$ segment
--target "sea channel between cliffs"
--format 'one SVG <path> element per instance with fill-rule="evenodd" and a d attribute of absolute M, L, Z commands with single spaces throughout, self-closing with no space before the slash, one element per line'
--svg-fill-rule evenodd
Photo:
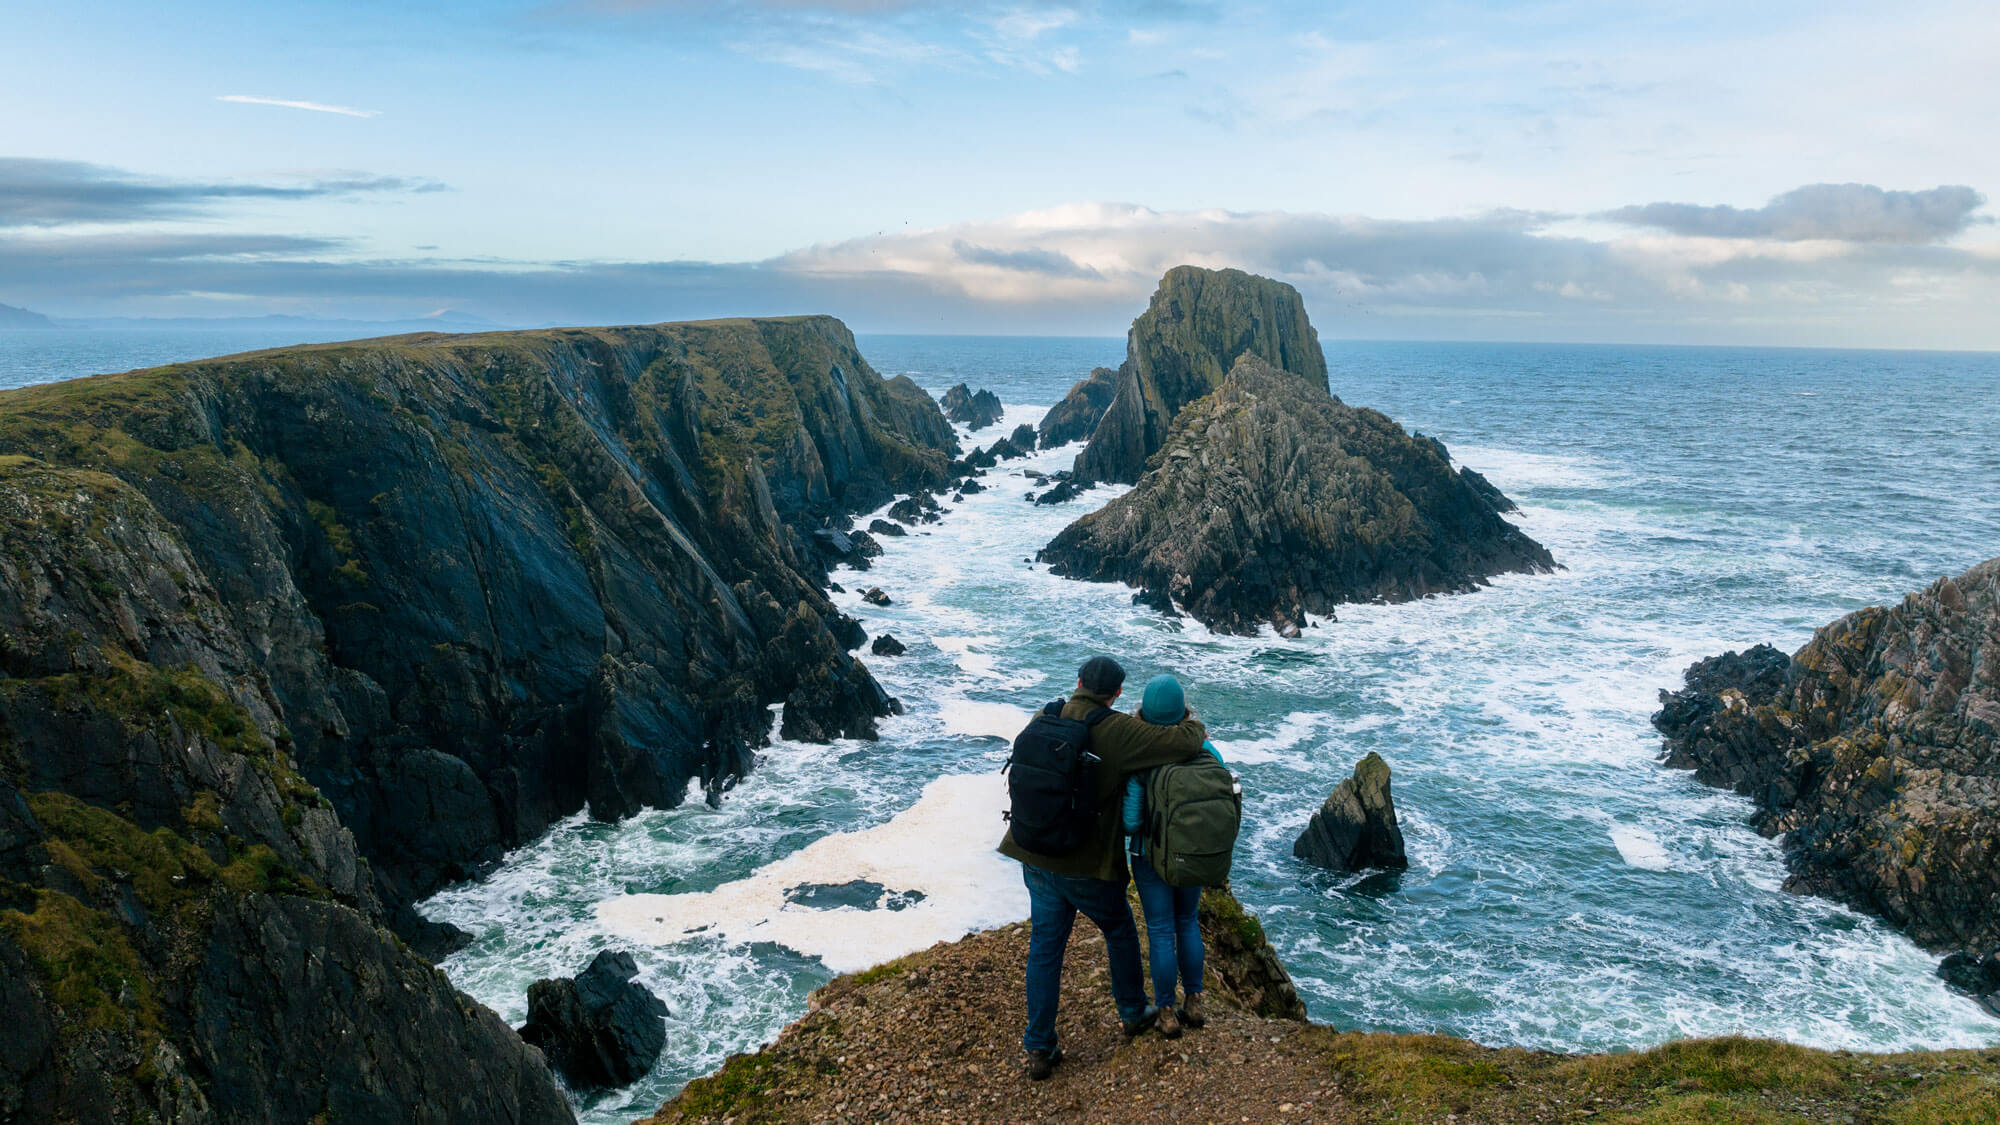
<path fill-rule="evenodd" d="M 1659 744 L 1646 719 L 1693 659 L 1763 639 L 1795 645 L 1816 625 L 1987 557 L 1995 500 L 1940 491 L 1915 462 L 1875 454 L 1916 440 L 1942 458 L 1996 458 L 1992 436 L 1937 420 L 1992 389 L 1992 372 L 1924 360 L 1662 350 L 1489 348 L 1477 353 L 1342 344 L 1330 362 L 1335 393 L 1447 441 L 1456 460 L 1485 474 L 1524 508 L 1512 518 L 1568 568 L 1554 575 L 1504 575 L 1480 593 L 1387 606 L 1347 606 L 1297 639 L 1223 636 L 1133 605 L 1127 587 L 1062 581 L 1026 560 L 1083 510 L 1109 502 L 1124 486 L 1097 487 L 1071 505 L 1030 506 L 1020 468 L 1068 468 L 1075 446 L 1004 464 L 938 522 L 892 541 L 866 574 L 835 570 L 837 606 L 910 649 L 867 666 L 910 713 L 883 721 L 881 742 L 775 743 L 718 808 L 694 802 L 609 825 L 575 817 L 510 855 L 497 873 L 431 897 L 422 909 L 474 932 L 475 943 L 441 963 L 454 983 L 518 1024 L 529 979 L 575 972 L 599 947 L 628 947 L 671 1010 L 667 1054 L 647 1080 L 585 1106 L 587 1121 L 648 1114 L 685 1081 L 774 1036 L 833 972 L 930 942 L 917 917 L 971 931 L 1021 916 L 1007 866 L 952 867 L 998 837 L 977 799 L 1021 710 L 1060 691 L 1083 653 L 1109 648 L 1139 674 L 1176 670 L 1251 794 L 1236 891 L 1261 916 L 1316 1019 L 1345 1028 L 1435 1030 L 1488 1042 L 1577 1050 L 1644 1046 L 1683 1036 L 1743 1033 L 1830 1047 L 1897 1049 L 2000 1043 L 2000 1026 L 1934 977 L 1935 960 L 1879 924 L 1821 900 L 1786 894 L 1778 847 L 1745 827 L 1748 803 L 1655 764 Z M 1039 416 L 1083 369 L 1115 360 L 1115 340 L 1090 357 L 1068 342 L 862 340 L 863 352 L 883 375 L 907 373 L 935 393 L 960 380 L 994 388 L 1009 405 L 1000 424 L 962 438 L 984 444 Z M 1289 857 L 1291 839 L 1330 786 L 1370 749 L 1393 764 L 1413 869 L 1401 875 L 1342 879 L 1303 872 Z M 830 907 L 843 914 L 844 944 L 817 946 L 758 923 L 792 887 L 845 884 L 858 873 L 838 838 L 871 830 L 889 832 L 914 883 L 778 907 L 791 914 Z M 626 896 L 692 892 L 730 900 L 729 925 L 693 934 L 644 934 L 610 920 Z M 964 792 L 963 815 L 913 818 L 922 830 L 897 836 L 939 778 Z M 1706 416 L 1740 421 L 1730 440 L 1687 439 Z M 802 856 L 750 894 L 753 871 Z M 870 584 L 893 596 L 887 608 L 859 600 Z"/>

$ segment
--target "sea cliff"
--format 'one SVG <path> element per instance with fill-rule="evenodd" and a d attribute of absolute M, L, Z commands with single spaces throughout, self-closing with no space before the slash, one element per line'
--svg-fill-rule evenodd
<path fill-rule="evenodd" d="M 410 910 L 413 899 L 478 871 L 574 810 L 609 819 L 682 799 L 692 782 L 717 795 L 748 768 L 777 707 L 787 738 L 867 737 L 894 704 L 849 652 L 866 638 L 824 598 L 820 532 L 907 489 L 944 484 L 955 443 L 936 403 L 906 379 L 880 380 L 837 320 L 809 318 L 393 339 L 272 351 L 31 388 L 0 397 L 0 986 L 23 1031 L 0 1055 L 0 1108 L 38 1120 L 261 1119 L 566 1120 L 570 1115 L 539 1056 L 390 932 L 435 955 L 454 939 Z"/>

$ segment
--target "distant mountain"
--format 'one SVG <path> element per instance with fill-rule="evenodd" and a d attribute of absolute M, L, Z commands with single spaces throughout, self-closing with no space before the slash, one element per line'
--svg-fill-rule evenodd
<path fill-rule="evenodd" d="M 22 308 L 0 304 L 0 330 L 35 329 L 47 329 L 56 327 L 54 323 L 44 315 Z"/>

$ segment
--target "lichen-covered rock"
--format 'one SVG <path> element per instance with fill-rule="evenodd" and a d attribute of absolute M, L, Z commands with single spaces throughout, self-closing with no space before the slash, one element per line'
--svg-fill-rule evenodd
<path fill-rule="evenodd" d="M 999 421 L 1004 411 L 1000 399 L 989 390 L 982 389 L 974 394 L 963 382 L 947 390 L 942 402 L 944 414 L 950 421 L 966 425 L 975 432 Z"/>
<path fill-rule="evenodd" d="M 519 1030 L 523 1039 L 541 1049 L 552 1064 L 576 1087 L 591 1088 L 627 1086 L 645 1075 L 656 1064 L 665 1042 L 665 1020 L 670 1014 L 666 1004 L 633 979 L 637 974 L 636 962 L 627 951 L 600 951 L 585 970 L 574 978 L 540 979 L 530 985 L 528 1022 Z"/>
<path fill-rule="evenodd" d="M 1378 754 L 1371 752 L 1357 764 L 1351 777 L 1342 780 L 1311 819 L 1292 849 L 1296 858 L 1332 871 L 1349 872 L 1372 868 L 1403 870 L 1409 866 L 1391 791 L 1389 766 Z"/>
<path fill-rule="evenodd" d="M 2000 950 L 2000 671 L 2000 558 L 1909 595 L 1898 606 L 1865 608 L 1822 628 L 1790 659 L 1767 646 L 1703 661 L 1690 668 L 1682 692 L 1661 692 L 1663 708 L 1653 721 L 1666 737 L 1664 762 L 1752 798 L 1761 832 L 1782 836 L 1792 890 L 1825 895 L 1885 919 L 1934 951 L 1957 953 L 1950 979 L 1966 988 L 1986 987 L 1982 967 Z"/>
<path fill-rule="evenodd" d="M 1179 266 L 1165 274 L 1147 309 L 1131 326 L 1126 359 L 1117 372 L 1114 393 L 1075 464 L 1075 473 L 1080 482 L 1137 482 L 1182 407 L 1212 393 L 1243 355 L 1253 355 L 1325 391 L 1327 380 L 1326 362 L 1299 295 L 1291 285 L 1238 271 Z M 1051 412 L 1067 420 L 1088 413 L 1090 396 L 1103 393 L 1094 376 L 1070 392 L 1084 402 L 1066 400 Z"/>
<path fill-rule="evenodd" d="M 1046 413 L 1038 428 L 1037 439 L 1039 447 L 1045 449 L 1087 439 L 1095 429 L 1117 392 L 1118 369 L 1099 367 L 1074 385 L 1064 398 Z"/>
<path fill-rule="evenodd" d="M 1475 589 L 1495 573 L 1550 571 L 1555 563 L 1546 550 L 1499 516 L 1492 503 L 1454 471 L 1439 442 L 1414 438 L 1382 413 L 1345 405 L 1319 385 L 1246 354 L 1214 393 L 1183 410 L 1148 472 L 1131 491 L 1067 527 L 1037 556 L 1059 574 L 1094 581 L 1120 581 L 1140 588 L 1148 605 L 1177 605 L 1214 630 L 1248 634 L 1267 621 L 1283 633 L 1298 629 L 1308 613 L 1330 617 L 1341 602 L 1402 600 Z"/>

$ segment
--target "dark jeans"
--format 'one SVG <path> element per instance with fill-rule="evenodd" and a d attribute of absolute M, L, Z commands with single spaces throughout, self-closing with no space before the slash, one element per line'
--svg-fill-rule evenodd
<path fill-rule="evenodd" d="M 1026 968 L 1027 1028 L 1022 1039 L 1025 1050 L 1053 1050 L 1057 1044 L 1055 1029 L 1064 956 L 1077 912 L 1083 912 L 1103 933 L 1109 960 L 1113 995 L 1121 1020 L 1131 1023 L 1143 1017 L 1146 1005 L 1136 926 L 1126 899 L 1124 883 L 1092 878 L 1060 875 L 1023 863 L 1024 880 L 1031 899 L 1031 931 Z"/>
<path fill-rule="evenodd" d="M 1189 997 L 1200 993 L 1203 988 L 1204 951 L 1198 918 L 1201 887 L 1177 888 L 1165 882 L 1144 857 L 1133 856 L 1130 863 L 1133 881 L 1144 912 L 1155 1004 L 1165 1007 L 1174 1005 L 1176 977 Z"/>

